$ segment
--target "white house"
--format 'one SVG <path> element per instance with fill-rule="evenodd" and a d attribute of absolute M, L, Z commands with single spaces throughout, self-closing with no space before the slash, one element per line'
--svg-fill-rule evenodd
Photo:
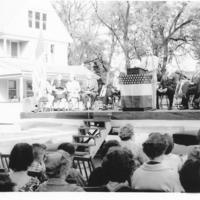
<path fill-rule="evenodd" d="M 86 72 L 90 73 L 91 72 L 82 66 L 68 66 L 68 44 L 73 41 L 51 4 L 49 0 L 1 0 L 0 3 L 0 102 L 4 105 L 8 104 L 12 106 L 10 102 L 22 102 L 27 97 L 32 96 L 32 75 L 37 65 L 37 60 L 40 56 L 40 67 L 44 67 L 47 73 L 47 77 L 54 76 L 61 74 L 64 76 L 72 72 L 81 74 Z"/>

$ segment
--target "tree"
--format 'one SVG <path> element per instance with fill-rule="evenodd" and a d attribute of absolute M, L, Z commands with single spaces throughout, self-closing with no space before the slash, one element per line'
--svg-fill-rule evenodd
<path fill-rule="evenodd" d="M 146 20 L 146 29 L 143 30 L 147 33 L 146 35 L 151 42 L 153 48 L 156 55 L 157 55 L 163 58 L 162 64 L 163 72 L 165 70 L 169 55 L 169 50 L 172 49 L 173 51 L 178 49 L 191 42 L 191 35 L 188 29 L 191 29 L 194 21 L 194 12 L 193 14 L 194 9 L 190 5 L 190 3 L 184 2 L 173 2 L 173 4 L 168 2 L 148 2 L 150 3 L 145 2 L 145 6 L 141 4 L 141 12 L 140 16 L 137 16 L 141 23 L 144 24 Z"/>
<path fill-rule="evenodd" d="M 70 0 L 58 0 L 53 3 L 54 7 L 63 22 L 67 28 L 74 42 L 69 46 L 69 64 L 82 64 L 86 60 L 97 58 L 99 54 L 103 54 L 104 48 L 104 41 L 98 37 L 99 25 L 94 23 L 94 21 L 92 18 L 92 5 L 90 1 Z"/>
<path fill-rule="evenodd" d="M 94 9 L 97 17 L 103 25 L 109 29 L 112 35 L 112 39 L 116 38 L 116 39 L 122 50 L 124 54 L 126 64 L 126 68 L 130 68 L 130 52 L 129 37 L 130 17 L 130 11 L 131 5 L 129 1 L 124 2 L 120 1 L 108 2 L 104 3 L 100 3 L 96 1 L 94 5 Z"/>

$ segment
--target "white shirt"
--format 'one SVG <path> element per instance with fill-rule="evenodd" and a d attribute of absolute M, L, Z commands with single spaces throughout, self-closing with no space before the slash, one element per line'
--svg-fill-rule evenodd
<path fill-rule="evenodd" d="M 29 182 L 31 179 L 31 177 L 27 175 L 27 171 L 23 171 L 15 172 L 11 171 L 10 174 L 11 181 L 16 184 L 15 190 L 18 191 L 18 189 L 22 188 L 22 187 L 28 183 L 29 183 Z"/>
<path fill-rule="evenodd" d="M 170 154 L 164 156 L 163 163 L 164 163 L 173 169 L 177 171 L 180 171 L 181 167 L 182 167 L 183 163 L 179 155 L 174 154 L 170 153 Z"/>
<path fill-rule="evenodd" d="M 153 55 L 151 56 L 144 56 L 141 61 L 141 66 L 142 68 L 147 70 L 149 71 L 153 71 L 157 69 L 158 67 L 159 60 L 157 56 L 153 56 Z"/>
<path fill-rule="evenodd" d="M 75 81 L 69 81 L 66 85 L 67 91 L 70 92 L 80 92 L 81 88 L 80 90 L 80 86 L 79 82 L 74 80 Z"/>
<path fill-rule="evenodd" d="M 131 179 L 132 185 L 133 188 L 136 189 L 165 191 L 168 192 L 183 192 L 184 190 L 180 183 L 179 176 L 178 172 L 177 172 L 165 164 L 164 163 L 152 164 L 144 163 L 142 166 L 135 170 L 135 171 Z"/>

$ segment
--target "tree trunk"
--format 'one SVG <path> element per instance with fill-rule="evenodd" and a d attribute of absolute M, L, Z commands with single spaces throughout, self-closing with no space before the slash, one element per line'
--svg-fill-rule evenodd
<path fill-rule="evenodd" d="M 163 59 L 162 72 L 164 73 L 166 71 L 166 67 L 168 58 L 168 40 L 166 40 L 163 44 L 163 55 L 164 53 Z"/>
<path fill-rule="evenodd" d="M 130 63 L 129 52 L 127 48 L 125 48 L 124 51 L 125 61 L 125 65 L 126 69 L 130 68 Z"/>

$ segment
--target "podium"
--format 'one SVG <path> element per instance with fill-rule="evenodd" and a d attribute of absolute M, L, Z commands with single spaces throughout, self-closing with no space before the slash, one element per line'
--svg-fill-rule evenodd
<path fill-rule="evenodd" d="M 121 97 L 121 105 L 123 110 L 126 111 L 142 111 L 156 108 L 156 82 L 154 74 L 149 72 L 145 72 L 139 69 L 135 69 L 141 73 L 132 74 L 130 73 L 126 75 L 120 76 L 119 81 L 120 85 Z"/>

